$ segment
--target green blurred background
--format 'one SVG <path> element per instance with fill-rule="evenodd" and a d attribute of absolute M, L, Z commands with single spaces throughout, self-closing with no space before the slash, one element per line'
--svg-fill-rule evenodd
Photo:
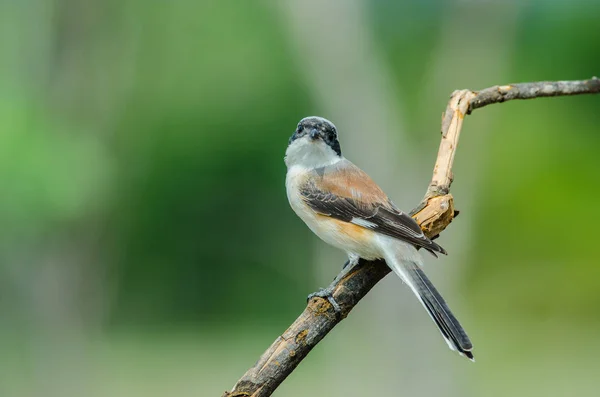
<path fill-rule="evenodd" d="M 283 154 L 299 118 L 317 114 L 331 119 L 339 129 L 343 153 L 368 172 L 406 211 L 418 203 L 427 186 L 439 142 L 440 116 L 452 90 L 527 81 L 589 78 L 600 71 L 600 1 L 483 1 L 283 0 L 279 1 L 3 0 L 0 5 L 0 397 L 58 396 L 221 396 L 303 309 L 306 295 L 332 280 L 345 256 L 320 242 L 289 209 L 285 194 Z M 467 118 L 455 163 L 453 192 L 461 215 L 438 240 L 451 254 L 436 261 L 426 257 L 427 268 L 475 343 L 475 365 L 450 352 L 423 310 L 399 280 L 388 276 L 311 354 L 275 393 L 280 396 L 442 395 L 447 396 L 597 396 L 600 385 L 600 271 L 598 265 L 598 148 L 600 144 L 600 95 L 506 103 L 482 109 Z"/>

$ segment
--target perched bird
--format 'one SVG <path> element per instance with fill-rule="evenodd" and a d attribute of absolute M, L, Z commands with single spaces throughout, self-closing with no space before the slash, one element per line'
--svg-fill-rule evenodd
<path fill-rule="evenodd" d="M 345 251 L 350 259 L 342 274 L 347 274 L 360 258 L 368 260 L 383 258 L 387 264 L 413 291 L 438 327 L 449 347 L 473 361 L 472 344 L 464 330 L 436 289 L 421 269 L 422 259 L 417 249 L 422 248 L 433 254 L 446 252 L 441 246 L 427 238 L 413 218 L 398 209 L 377 184 L 363 171 L 342 156 L 336 128 L 330 121 L 320 117 L 308 117 L 301 120 L 289 141 L 285 157 L 287 167 L 286 184 L 287 196 L 293 210 L 315 234 L 327 243 Z M 332 298 L 331 291 L 323 290 L 319 296 Z"/>

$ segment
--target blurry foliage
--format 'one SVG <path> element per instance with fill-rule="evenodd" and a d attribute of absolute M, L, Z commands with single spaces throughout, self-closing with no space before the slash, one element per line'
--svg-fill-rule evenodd
<path fill-rule="evenodd" d="M 79 251 L 95 235 L 90 263 L 80 267 L 101 270 L 80 276 L 106 283 L 108 306 L 106 323 L 116 328 L 188 323 L 217 329 L 246 319 L 279 326 L 300 310 L 305 294 L 317 288 L 307 265 L 315 239 L 289 209 L 285 194 L 283 157 L 287 141 L 300 117 L 320 113 L 304 80 L 302 59 L 312 54 L 294 54 L 280 11 L 268 2 L 186 2 L 35 0 L 0 4 L 0 240 L 0 288 L 8 299 L 0 299 L 3 323 L 11 325 L 11 316 L 28 316 L 37 286 L 28 280 L 44 272 L 49 241 L 62 240 L 52 252 Z M 462 291 L 472 310 L 473 323 L 498 334 L 506 330 L 492 327 L 510 317 L 514 323 L 539 319 L 538 330 L 546 319 L 585 326 L 598 321 L 600 271 L 595 251 L 600 213 L 594 208 L 600 189 L 596 181 L 600 118 L 600 95 L 506 103 L 475 112 L 465 123 L 463 142 L 485 134 L 487 143 L 478 149 L 462 142 L 456 161 L 457 207 L 474 221 Z M 431 99 L 423 89 L 431 71 L 426 67 L 440 49 L 444 23 L 456 7 L 440 1 L 400 2 L 373 0 L 366 7 L 378 50 L 393 73 L 394 90 L 402 94 L 412 138 L 430 153 L 424 162 L 429 168 L 438 140 L 439 117 L 451 90 L 523 81 L 589 78 L 598 72 L 600 49 L 597 18 L 600 3 L 536 1 L 513 5 L 519 11 L 511 42 L 508 75 L 499 76 L 449 58 L 450 76 L 461 67 L 460 78 L 447 79 Z M 468 185 L 459 173 L 471 167 L 482 169 L 472 209 L 461 206 L 461 189 Z M 460 2 L 465 12 L 488 12 L 499 2 Z M 485 32 L 486 19 L 474 18 L 472 36 Z M 488 333 L 480 337 L 499 349 L 511 343 L 508 337 L 494 345 Z M 483 119 L 489 120 L 486 131 L 470 128 Z M 496 51 L 492 36 L 487 51 Z"/>
<path fill-rule="evenodd" d="M 132 1 L 106 3 L 59 1 L 33 11 L 15 3 L 3 6 L 3 30 L 22 37 L 19 47 L 12 40 L 3 41 L 4 58 L 2 80 L 6 90 L 0 105 L 3 132 L 0 136 L 0 176 L 4 186 L 0 201 L 0 216 L 9 227 L 2 231 L 5 261 L 20 255 L 9 248 L 11 242 L 40 238 L 62 224 L 104 218 L 100 228 L 116 293 L 111 312 L 114 323 L 143 321 L 226 322 L 238 316 L 265 316 L 285 313 L 310 286 L 310 276 L 302 269 L 309 256 L 304 246 L 314 241 L 288 210 L 283 184 L 285 170 L 282 159 L 287 139 L 297 120 L 315 110 L 283 35 L 281 21 L 274 8 L 250 3 L 199 2 L 192 13 L 188 2 L 139 4 Z M 599 192 L 595 180 L 600 98 L 584 97 L 509 104 L 472 117 L 495 117 L 494 129 L 480 132 L 491 135 L 489 168 L 478 204 L 476 246 L 473 251 L 472 282 L 506 271 L 506 277 L 512 278 L 513 267 L 538 269 L 545 286 L 571 296 L 581 296 L 580 316 L 600 301 L 584 269 L 594 267 L 593 249 L 598 212 L 586 210 Z M 535 3 L 522 6 L 511 76 L 514 81 L 589 77 L 600 62 L 600 43 L 588 38 L 596 23 L 593 11 L 559 5 Z M 369 10 L 378 43 L 395 72 L 397 90 L 418 96 L 426 65 L 436 48 L 447 10 L 438 2 L 404 3 L 372 1 Z M 410 110 L 409 123 L 417 131 L 443 108 L 444 103 L 431 104 L 429 109 L 416 109 L 417 101 L 404 101 Z M 567 310 L 573 303 L 532 291 L 532 300 L 540 299 Z M 10 21 L 27 16 L 38 29 L 17 26 Z M 465 153 L 458 157 L 459 164 L 469 162 Z M 563 282 L 566 266 L 572 282 Z M 268 299 L 271 292 L 282 299 Z M 523 280 L 523 288 L 534 288 Z"/>
<path fill-rule="evenodd" d="M 114 211 L 115 243 L 119 258 L 114 264 L 115 276 L 119 281 L 119 302 L 113 315 L 125 322 L 168 320 L 210 323 L 233 320 L 232 315 L 272 317 L 285 311 L 303 288 L 288 288 L 290 284 L 302 287 L 303 272 L 295 272 L 299 279 L 291 280 L 277 270 L 278 266 L 301 266 L 308 259 L 307 250 L 291 254 L 294 246 L 308 242 L 307 235 L 294 228 L 283 188 L 284 174 L 283 153 L 296 120 L 308 106 L 308 97 L 299 84 L 282 38 L 274 33 L 277 21 L 271 13 L 249 5 L 205 4 L 202 12 L 190 14 L 187 6 L 166 4 L 154 8 L 140 24 L 139 29 L 149 34 L 140 39 L 133 88 L 126 102 L 115 136 L 115 147 L 121 171 L 118 182 L 123 199 L 118 201 Z M 256 291 L 260 285 L 283 298 L 273 301 L 267 294 Z M 207 16 L 215 13 L 227 18 L 228 23 Z"/>

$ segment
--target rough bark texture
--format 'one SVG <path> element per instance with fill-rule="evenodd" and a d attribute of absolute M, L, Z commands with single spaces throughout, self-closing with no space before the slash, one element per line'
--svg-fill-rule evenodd
<path fill-rule="evenodd" d="M 600 79 L 594 77 L 591 79 L 585 80 L 545 82 L 523 83 L 491 87 L 480 91 L 476 93 L 476 97 L 470 102 L 468 114 L 473 110 L 495 103 L 499 103 L 515 99 L 530 99 L 542 97 L 562 96 L 586 94 L 600 93 Z"/>
<path fill-rule="evenodd" d="M 335 284 L 333 296 L 342 310 L 341 316 L 337 316 L 328 300 L 317 297 L 311 299 L 303 312 L 285 332 L 266 350 L 253 367 L 249 369 L 235 385 L 231 392 L 225 392 L 222 397 L 238 397 L 242 396 L 263 397 L 270 396 L 274 391 L 320 341 L 342 320 L 347 316 L 354 307 L 390 270 L 383 261 L 361 261 L 352 272 Z M 452 167 L 464 117 L 476 109 L 495 103 L 499 103 L 515 99 L 529 99 L 541 97 L 600 93 L 600 79 L 595 77 L 589 80 L 525 83 L 491 87 L 480 91 L 462 90 L 453 93 L 442 118 L 441 141 L 432 179 L 423 200 L 411 213 L 429 238 L 435 238 L 452 222 L 457 213 L 454 209 L 453 197 L 449 192 L 453 180 Z"/>

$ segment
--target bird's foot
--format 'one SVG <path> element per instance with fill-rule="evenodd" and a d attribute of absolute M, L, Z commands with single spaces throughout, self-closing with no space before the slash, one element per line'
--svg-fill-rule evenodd
<path fill-rule="evenodd" d="M 319 291 L 308 294 L 307 301 L 315 297 L 319 297 L 327 300 L 332 306 L 337 317 L 341 317 L 341 308 L 333 296 L 333 289 L 329 288 L 321 288 Z"/>
<path fill-rule="evenodd" d="M 357 256 L 355 257 L 351 257 L 344 265 L 341 272 L 335 277 L 332 283 L 329 287 L 325 288 L 321 288 L 319 291 L 312 293 L 307 297 L 307 301 L 314 297 L 319 297 L 327 300 L 332 306 L 337 317 L 341 317 L 341 308 L 334 298 L 333 295 L 334 286 L 338 284 L 345 276 L 349 274 L 358 263 L 360 258 Z"/>

